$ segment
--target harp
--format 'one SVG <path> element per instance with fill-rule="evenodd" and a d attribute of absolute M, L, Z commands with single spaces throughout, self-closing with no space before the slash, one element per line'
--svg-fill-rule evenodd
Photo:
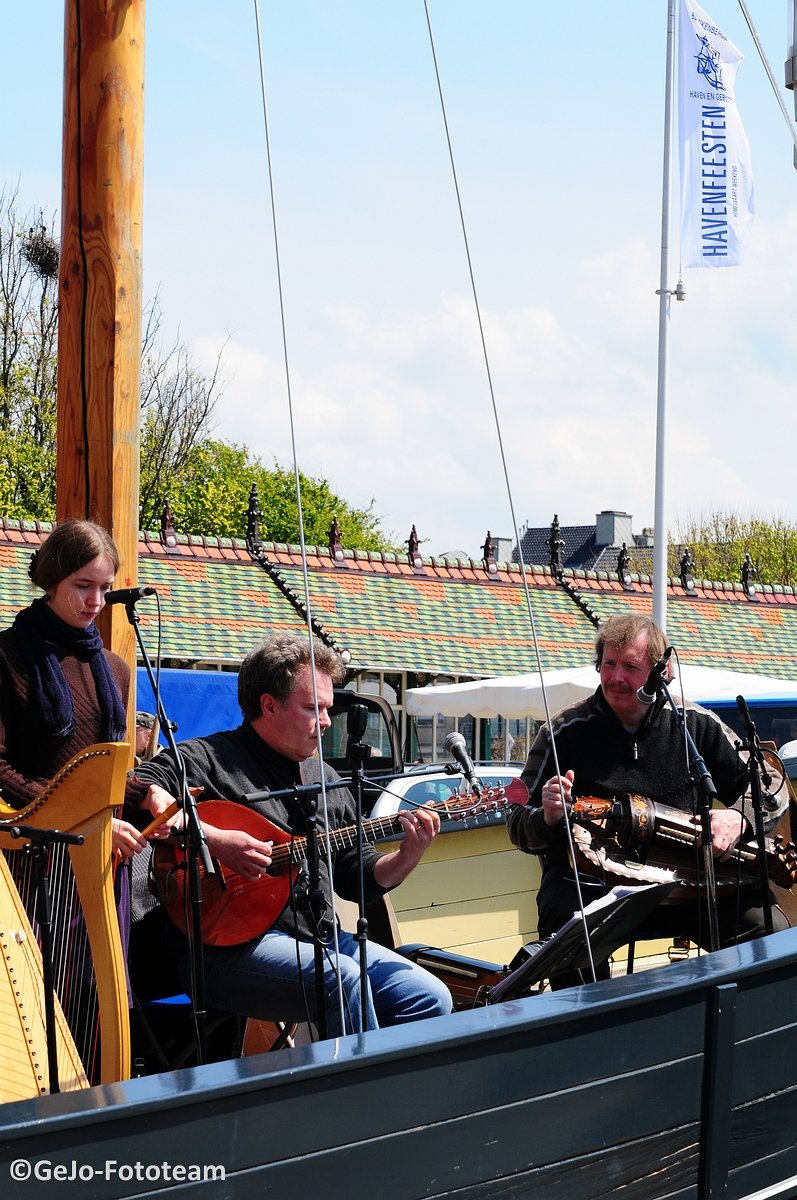
<path fill-rule="evenodd" d="M 71 759 L 51 780 L 36 799 L 23 809 L 12 809 L 0 800 L 0 820 L 42 828 L 50 828 L 83 835 L 84 844 L 66 849 L 53 886 L 53 921 L 62 925 L 75 919 L 64 907 L 71 901 L 63 893 L 74 890 L 91 956 L 99 1022 L 100 1082 L 115 1082 L 129 1076 L 130 1040 L 125 964 L 114 897 L 112 857 L 112 816 L 123 800 L 130 748 L 126 743 L 93 745 Z M 5 968 L 0 974 L 0 1019 L 2 1023 L 3 1061 L 0 1079 L 0 1100 L 36 1096 L 48 1090 L 43 1018 L 41 959 L 30 923 L 34 898 L 25 895 L 19 872 L 11 870 L 26 842 L 0 829 L 0 848 L 7 853 L 0 869 L 0 930 Z M 71 956 L 62 980 L 56 972 L 59 1075 L 62 1091 L 87 1085 L 86 1075 L 63 1012 L 69 1012 L 68 979 L 86 982 Z M 69 864 L 69 887 L 65 886 L 63 869 Z"/>

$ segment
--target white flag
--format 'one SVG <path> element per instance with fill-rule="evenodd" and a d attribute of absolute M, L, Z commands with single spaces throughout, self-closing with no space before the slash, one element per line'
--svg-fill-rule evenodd
<path fill-rule="evenodd" d="M 735 78 L 743 56 L 699 6 L 689 0 L 681 0 L 680 39 L 680 112 L 681 250 L 683 267 L 711 267 L 739 265 L 743 243 L 753 219 L 753 186 L 749 144 L 735 102 Z"/>

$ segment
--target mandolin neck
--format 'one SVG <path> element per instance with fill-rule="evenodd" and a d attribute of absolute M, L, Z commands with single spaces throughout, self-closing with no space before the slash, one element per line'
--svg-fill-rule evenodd
<path fill-rule="evenodd" d="M 399 819 L 399 813 L 364 820 L 361 825 L 363 841 L 374 841 L 399 833 L 404 834 L 404 828 Z M 335 828 L 329 832 L 319 829 L 317 839 L 322 849 L 336 851 L 353 847 L 358 844 L 358 825 Z M 295 837 L 288 843 L 291 861 L 298 864 L 306 857 L 307 837 Z M 433 810 L 444 812 L 448 807 L 447 802 L 424 806 Z"/>

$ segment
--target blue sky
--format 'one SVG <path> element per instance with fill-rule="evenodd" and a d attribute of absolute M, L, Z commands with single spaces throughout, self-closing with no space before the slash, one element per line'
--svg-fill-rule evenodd
<path fill-rule="evenodd" d="M 428 0 L 516 512 L 520 524 L 587 523 L 606 507 L 632 512 L 636 531 L 653 523 L 659 263 L 666 1 Z M 354 504 L 374 503 L 386 530 L 402 540 L 416 523 L 425 554 L 461 549 L 478 557 L 485 532 L 511 537 L 511 524 L 446 147 L 422 0 L 260 0 L 298 458 L 304 471 L 323 474 Z M 270 460 L 291 461 L 253 8 L 251 0 L 148 0 L 146 41 L 144 295 L 159 293 L 167 336 L 177 334 L 208 369 L 222 343 L 225 385 L 214 432 Z M 736 0 L 714 0 L 703 7 L 746 56 L 737 80 L 737 100 L 752 148 L 757 216 L 743 267 L 684 273 L 688 302 L 673 306 L 670 334 L 668 524 L 720 509 L 797 520 L 797 489 L 793 486 L 797 343 L 793 333 L 797 270 L 797 181 L 789 136 Z M 20 207 L 59 212 L 63 0 L 4 0 L 0 68 L 15 114 L 0 138 L 0 187 L 18 187 Z M 747 0 L 778 81 L 786 54 L 788 0 Z"/>

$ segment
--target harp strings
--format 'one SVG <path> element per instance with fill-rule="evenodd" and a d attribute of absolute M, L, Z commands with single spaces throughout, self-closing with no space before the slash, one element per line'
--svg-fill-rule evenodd
<path fill-rule="evenodd" d="M 48 871 L 52 933 L 52 955 L 54 987 L 89 1079 L 93 1079 L 99 1064 L 99 1011 L 89 939 L 72 869 L 69 850 L 63 843 L 48 847 Z M 38 917 L 38 884 L 33 857 L 25 847 L 17 851 L 5 852 L 10 870 L 37 939 L 41 945 L 41 934 Z M 78 853 L 84 848 L 76 847 Z"/>

